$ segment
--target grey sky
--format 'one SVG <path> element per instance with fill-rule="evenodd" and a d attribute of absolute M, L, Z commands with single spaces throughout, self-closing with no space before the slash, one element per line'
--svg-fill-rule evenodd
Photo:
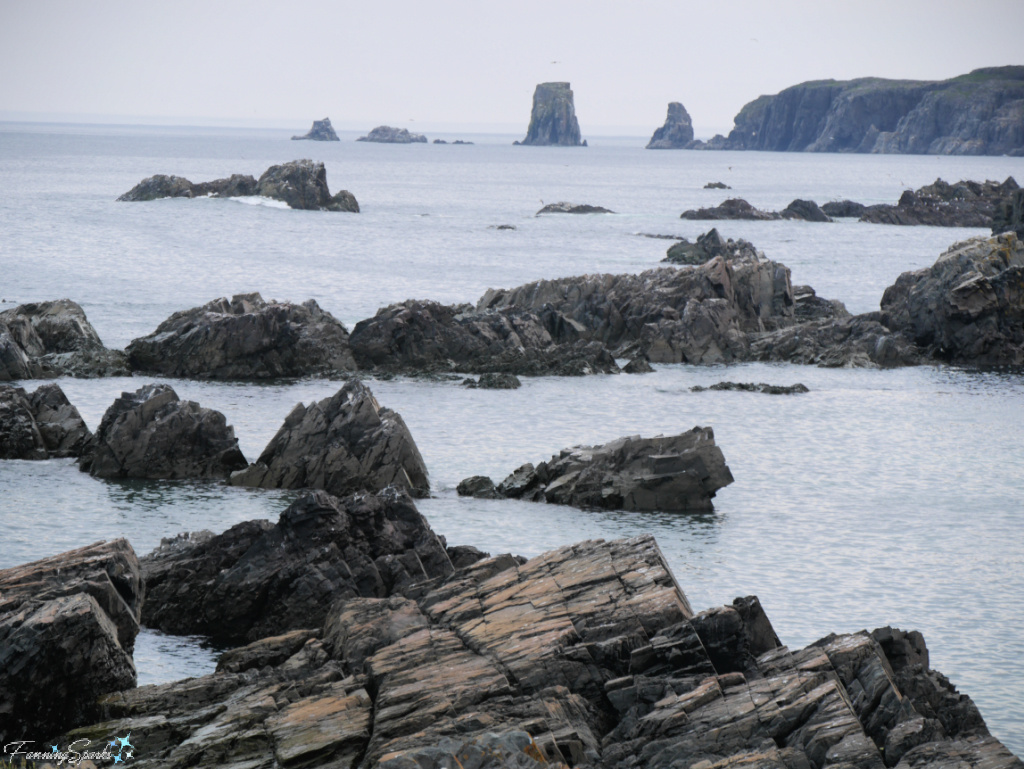
<path fill-rule="evenodd" d="M 367 129 L 381 123 L 421 128 L 525 130 L 535 83 L 551 80 L 571 81 L 583 135 L 624 131 L 645 134 L 663 122 L 668 101 L 682 101 L 701 135 L 730 128 L 735 114 L 749 100 L 810 79 L 870 76 L 941 80 L 979 67 L 1024 63 L 1019 34 L 1024 27 L 1024 0 L 747 1 L 704 2 L 569 0 L 392 0 L 388 2 L 311 0 L 296 3 L 226 0 L 87 0 L 0 0 L 0 119 L 130 117 L 155 122 L 255 122 L 307 129 L 310 120 L 329 115 L 336 126 Z"/>

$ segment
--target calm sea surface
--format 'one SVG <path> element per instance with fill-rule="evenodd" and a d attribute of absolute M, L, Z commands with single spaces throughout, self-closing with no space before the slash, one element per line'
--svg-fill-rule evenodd
<path fill-rule="evenodd" d="M 782 640 L 795 648 L 826 634 L 891 624 L 925 633 L 934 664 L 977 701 L 993 733 L 1024 755 L 1024 640 L 1020 620 L 1024 587 L 1024 377 L 1019 373 L 983 373 L 940 367 L 882 371 L 746 364 L 726 367 L 661 366 L 653 375 L 526 379 L 517 392 L 465 390 L 456 384 L 397 380 L 369 382 L 380 402 L 403 414 L 428 465 L 435 495 L 418 506 L 447 542 L 530 555 L 581 539 L 654 533 L 695 609 L 720 605 L 739 595 L 758 594 Z M 1024 159 L 643 151 L 644 138 L 594 138 L 587 149 L 511 147 L 512 136 L 441 135 L 476 141 L 472 146 L 365 144 L 348 133 L 340 143 L 289 142 L 294 132 L 0 124 L 0 310 L 23 302 L 70 297 L 80 303 L 108 346 L 118 348 L 151 331 L 172 312 L 244 291 L 297 302 L 312 297 L 349 326 L 389 303 L 413 297 L 472 303 L 489 287 L 511 287 L 531 280 L 599 272 L 636 272 L 657 266 L 668 244 L 636 233 L 697 236 L 711 225 L 679 220 L 679 212 L 738 196 L 761 208 L 780 209 L 795 198 L 894 203 L 903 190 L 936 180 L 1024 178 Z M 0 462 L 0 569 L 108 537 L 126 536 L 141 555 L 182 530 L 221 529 L 250 518 L 275 518 L 295 495 L 196 483 L 118 483 L 92 479 L 68 461 Z M 543 460 L 563 447 L 635 434 L 675 433 L 697 425 L 711 425 L 737 481 L 717 494 L 715 512 L 706 516 L 596 512 L 518 502 L 459 499 L 453 489 L 464 476 L 483 473 L 499 479 L 523 462 Z M 723 236 L 746 238 L 823 296 L 842 299 L 853 313 L 876 309 L 882 292 L 903 271 L 929 266 L 947 246 L 985 230 L 889 227 L 844 221 L 832 224 L 792 222 L 719 222 Z M 258 175 L 270 165 L 303 156 L 325 161 L 331 190 L 352 190 L 364 211 L 359 215 L 294 211 L 260 200 L 169 200 L 129 204 L 113 200 L 145 177 L 162 172 L 202 181 L 237 173 Z M 329 397 L 341 383 L 214 384 L 172 380 L 179 395 L 225 412 L 250 460 L 261 451 L 295 403 Z M 212 671 L 217 651 L 196 638 L 182 639 L 146 631 L 136 647 L 141 684 Z M 139 378 L 59 382 L 93 429 L 117 394 L 154 380 Z M 808 385 L 810 394 L 795 396 L 689 390 L 724 380 Z M 606 206 L 612 216 L 533 216 L 542 204 L 563 200 Z M 709 181 L 725 181 L 733 190 L 703 190 Z"/>

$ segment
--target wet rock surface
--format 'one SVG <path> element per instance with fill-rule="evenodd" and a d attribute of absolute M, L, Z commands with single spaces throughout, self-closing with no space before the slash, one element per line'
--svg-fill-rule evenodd
<path fill-rule="evenodd" d="M 265 301 L 259 293 L 234 295 L 231 300 L 220 298 L 200 307 L 177 312 L 160 324 L 151 335 L 133 340 L 125 350 L 133 370 L 173 377 L 227 380 L 266 379 L 309 376 L 346 376 L 355 369 L 346 328 L 312 299 L 298 305 L 289 302 Z"/>
<path fill-rule="evenodd" d="M 792 385 L 775 385 L 763 383 L 752 383 L 720 382 L 707 387 L 701 386 L 694 386 L 690 388 L 692 392 L 715 391 L 730 391 L 753 392 L 769 394 L 801 394 L 809 392 L 808 388 L 800 383 Z"/>
<path fill-rule="evenodd" d="M 419 143 L 427 143 L 427 137 L 423 135 L 409 132 L 408 129 L 402 128 L 401 129 L 389 126 L 378 126 L 371 130 L 368 135 L 358 138 L 357 141 L 381 143 L 396 143 L 400 144 Z"/>
<path fill-rule="evenodd" d="M 368 387 L 359 380 L 351 380 L 331 397 L 305 406 L 298 403 L 255 463 L 232 475 L 230 481 L 231 485 L 263 488 L 322 489 L 341 497 L 362 490 L 377 492 L 389 486 L 394 486 L 417 497 L 426 497 L 430 490 L 426 467 L 413 438 L 400 414 L 380 406 Z"/>
<path fill-rule="evenodd" d="M 171 386 L 163 384 L 146 385 L 133 393 L 125 392 L 107 409 L 93 438 L 80 458 L 80 469 L 100 478 L 181 479 L 223 479 L 247 465 L 232 429 L 221 412 L 204 408 L 192 401 L 181 401 Z"/>
<path fill-rule="evenodd" d="M 903 225 L 921 225 L 955 227 L 992 227 L 1001 204 L 1012 196 L 1019 188 L 1013 177 L 1008 177 L 1003 183 L 964 181 L 951 184 L 940 179 L 915 191 L 905 191 L 896 205 L 879 204 L 865 208 L 858 220 L 871 223 Z"/>
<path fill-rule="evenodd" d="M 46 559 L 0 571 L 0 742 L 53 735 L 96 717 L 95 702 L 103 694 L 136 686 L 136 671 L 131 657 L 138 628 L 144 590 L 138 561 L 128 541 L 122 539 L 98 543 Z"/>
<path fill-rule="evenodd" d="M 458 494 L 489 497 L 492 491 L 497 496 L 599 509 L 619 509 L 633 511 L 685 511 L 714 509 L 711 501 L 717 490 L 734 481 L 721 451 L 716 445 L 711 428 L 697 428 L 677 436 L 646 438 L 631 436 L 598 446 L 579 446 L 563 450 L 545 463 L 523 465 L 495 487 L 490 487 L 478 476 L 459 483 Z"/>
<path fill-rule="evenodd" d="M 1018 769 L 1022 763 L 988 734 L 971 702 L 930 669 L 921 635 L 892 629 L 828 636 L 800 651 L 783 647 L 755 596 L 695 615 L 651 536 L 628 540 L 580 542 L 525 561 L 507 556 L 486 559 L 389 596 L 355 596 L 337 601 L 313 627 L 267 636 L 225 654 L 217 674 L 105 695 L 95 722 L 66 736 L 89 739 L 130 731 L 148 760 L 165 767 L 208 766 L 413 767 L 490 766 L 565 765 L 606 769 L 694 766 L 869 767 L 938 765 Z"/>
<path fill-rule="evenodd" d="M 306 134 L 293 136 L 291 140 L 337 141 L 341 141 L 334 130 L 329 118 L 326 117 L 321 120 L 314 120 L 310 131 Z"/>
<path fill-rule="evenodd" d="M 563 146 L 587 146 L 581 139 L 579 124 L 575 113 L 573 93 L 568 82 L 551 82 L 538 84 L 535 89 L 530 121 L 526 138 L 514 144 L 541 146 L 556 145 Z"/>
<path fill-rule="evenodd" d="M 576 214 L 610 214 L 615 212 L 603 207 L 586 204 L 575 204 L 567 202 L 559 202 L 546 205 L 536 213 L 536 216 L 547 214 L 559 213 Z"/>
<path fill-rule="evenodd" d="M 667 116 L 664 125 L 656 129 L 645 149 L 684 149 L 695 138 L 691 118 L 683 105 L 678 102 L 671 102 L 668 106 Z"/>

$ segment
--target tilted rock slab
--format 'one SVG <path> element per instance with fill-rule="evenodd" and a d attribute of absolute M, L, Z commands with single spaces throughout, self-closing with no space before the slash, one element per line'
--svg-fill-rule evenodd
<path fill-rule="evenodd" d="M 289 302 L 265 301 L 258 292 L 214 300 L 203 306 L 175 313 L 157 327 L 153 334 L 133 340 L 125 350 L 134 370 L 172 377 L 227 380 L 263 379 L 310 376 L 341 376 L 355 369 L 347 330 L 342 323 L 323 310 L 311 299 L 298 306 Z"/>
<path fill-rule="evenodd" d="M 177 479 L 204 479 L 225 478 L 232 472 L 247 466 L 232 427 L 227 424 L 223 414 L 190 401 L 181 401 L 171 386 L 161 384 L 144 386 L 133 393 L 124 392 L 105 412 L 91 444 L 80 460 L 80 469 L 98 477 L 109 478 Z"/>
<path fill-rule="evenodd" d="M 93 437 L 77 410 L 68 400 L 58 384 L 41 385 L 34 393 L 27 393 L 21 388 L 0 385 L 0 459 L 38 459 L 80 457 Z"/>
<path fill-rule="evenodd" d="M 231 477 L 231 485 L 267 488 L 316 488 L 341 496 L 362 490 L 374 492 L 393 486 L 421 498 L 430 494 L 426 466 L 401 414 L 380 406 L 367 386 L 358 380 L 351 380 L 332 397 L 304 406 L 298 403 L 256 462 Z"/>
<path fill-rule="evenodd" d="M 904 333 L 919 346 L 928 350 L 935 358 L 955 363 L 977 365 L 1024 365 L 1024 244 L 1012 231 L 990 238 L 980 237 L 955 244 L 942 254 L 932 267 L 902 274 L 884 293 L 881 301 L 882 319 L 888 327 Z"/>
<path fill-rule="evenodd" d="M 441 540 L 435 535 L 408 495 L 390 488 L 379 495 L 356 495 L 342 500 L 320 491 L 304 496 L 286 509 L 275 526 L 264 520 L 240 524 L 217 536 L 206 533 L 168 540 L 141 562 L 148 593 L 142 617 L 145 624 L 173 633 L 199 633 L 229 640 L 254 640 L 290 630 L 321 626 L 333 601 L 361 597 L 384 598 L 414 583 L 451 574 L 452 566 Z"/>
<path fill-rule="evenodd" d="M 714 509 L 711 500 L 718 490 L 734 481 L 721 451 L 715 444 L 712 428 L 695 427 L 690 431 L 677 436 L 646 438 L 631 436 L 598 446 L 581 446 L 565 449 L 545 463 L 523 465 L 494 488 L 480 478 L 468 479 L 459 485 L 459 494 L 472 494 L 475 489 L 484 497 L 508 497 L 588 508 L 613 509 L 636 511 L 689 511 Z"/>
<path fill-rule="evenodd" d="M 131 654 L 139 627 L 143 588 L 138 559 L 125 539 L 100 543 L 13 568 L 0 570 L 0 744 L 16 739 L 43 739 L 94 716 L 95 701 L 100 695 L 136 686 L 136 673 Z"/>

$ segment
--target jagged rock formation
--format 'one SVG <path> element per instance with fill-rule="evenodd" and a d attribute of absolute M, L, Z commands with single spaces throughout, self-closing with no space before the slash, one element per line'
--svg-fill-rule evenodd
<path fill-rule="evenodd" d="M 380 406 L 366 385 L 353 379 L 331 397 L 306 407 L 298 403 L 254 464 L 231 476 L 231 485 L 267 488 L 309 488 L 322 489 L 339 496 L 362 491 L 377 492 L 391 485 L 415 496 L 424 497 L 430 493 L 426 467 L 408 428 L 400 414 Z"/>
<path fill-rule="evenodd" d="M 230 301 L 222 297 L 199 307 L 174 313 L 150 335 L 133 340 L 125 350 L 133 370 L 173 377 L 225 380 L 269 379 L 299 377 L 344 377 L 355 369 L 346 327 L 311 299 L 299 305 L 288 302 L 265 301 L 259 293 L 234 295 Z"/>
<path fill-rule="evenodd" d="M 694 133 L 691 118 L 682 104 L 678 102 L 671 102 L 668 106 L 667 116 L 664 125 L 656 129 L 645 149 L 684 149 L 694 138 Z"/>
<path fill-rule="evenodd" d="M 649 438 L 630 436 L 598 446 L 578 446 L 563 450 L 546 462 L 522 465 L 496 487 L 475 477 L 459 483 L 459 493 L 464 495 L 478 488 L 485 497 L 497 496 L 572 505 L 586 509 L 618 509 L 632 511 L 705 511 L 713 509 L 712 500 L 717 491 L 733 481 L 721 451 L 715 443 L 712 428 L 695 427 L 689 432 L 674 436 Z"/>
<path fill-rule="evenodd" d="M 556 311 L 539 308 L 535 311 L 512 308 L 494 311 L 484 308 L 474 311 L 471 305 L 451 306 L 411 300 L 381 309 L 374 317 L 356 323 L 350 338 L 352 351 L 360 369 L 399 373 L 413 373 L 455 371 L 466 373 L 510 373 L 518 375 L 575 375 L 618 372 L 614 359 L 602 345 L 581 341 L 581 328 Z"/>
<path fill-rule="evenodd" d="M 506 556 L 487 559 L 389 595 L 356 596 L 354 588 L 327 610 L 322 601 L 304 629 L 259 639 L 224 656 L 216 674 L 107 695 L 100 700 L 96 722 L 66 734 L 66 740 L 131 731 L 150 761 L 163 767 L 266 766 L 432 768 L 457 747 L 494 743 L 488 732 L 525 753 L 509 751 L 511 766 L 530 766 L 529 761 L 608 769 L 692 766 L 806 767 L 841 766 L 910 769 L 926 763 L 1020 769 L 1022 763 L 988 733 L 974 704 L 929 666 L 922 636 L 890 628 L 826 637 L 800 651 L 783 647 L 755 596 L 695 615 L 652 537 L 630 540 L 581 542 L 525 561 Z M 216 556 L 198 559 L 195 584 L 203 606 L 231 611 L 236 595 L 249 606 L 256 592 L 268 594 L 277 608 L 299 591 L 279 591 L 288 575 L 261 568 L 257 557 L 285 538 L 283 532 L 230 564 L 224 577 L 215 567 Z M 216 601 L 204 579 L 227 580 L 248 565 L 256 567 L 245 591 L 226 590 Z M 459 765 L 470 767 L 487 758 L 470 749 Z M 184 616 L 195 611 L 195 600 L 180 608 Z"/>
<path fill-rule="evenodd" d="M 906 190 L 896 205 L 879 204 L 864 208 L 859 220 L 863 222 L 904 225 L 922 225 L 956 227 L 992 227 L 996 213 L 1002 203 L 1020 188 L 1013 177 L 1008 177 L 1003 183 L 966 181 L 950 184 L 940 179 L 915 191 Z"/>
<path fill-rule="evenodd" d="M 1024 365 L 1024 243 L 1012 232 L 989 238 L 977 238 L 955 244 L 942 254 L 932 267 L 902 274 L 884 293 L 881 302 L 883 321 L 891 328 L 902 331 L 919 346 L 939 360 L 972 365 Z"/>
<path fill-rule="evenodd" d="M 811 222 L 828 222 L 832 221 L 814 201 L 795 199 L 787 207 L 780 212 L 782 218 L 789 220 L 799 220 Z"/>
<path fill-rule="evenodd" d="M 405 128 L 396 128 L 389 126 L 378 126 L 370 131 L 368 135 L 359 138 L 355 141 L 360 141 L 382 143 L 396 143 L 400 144 L 419 143 L 427 143 L 427 137 L 420 134 L 411 133 Z"/>
<path fill-rule="evenodd" d="M 81 306 L 68 299 L 25 304 L 0 313 L 0 381 L 68 376 L 91 378 L 111 376 L 125 376 L 130 374 L 124 354 L 104 347 L 97 332 L 89 322 Z"/>
<path fill-rule="evenodd" d="M 567 202 L 559 202 L 546 205 L 535 214 L 537 216 L 544 214 L 561 213 L 572 214 L 610 214 L 615 212 L 600 206 L 595 206 L 587 204 L 575 204 Z"/>
<path fill-rule="evenodd" d="M 46 384 L 30 394 L 21 388 L 0 385 L 0 459 L 39 459 L 80 457 L 93 436 L 77 411 L 57 384 Z"/>
<path fill-rule="evenodd" d="M 338 141 L 340 140 L 333 127 L 329 118 L 326 117 L 322 120 L 314 120 L 311 129 L 307 134 L 299 136 L 291 136 L 292 140 Z"/>
<path fill-rule="evenodd" d="M 147 201 L 170 197 L 233 197 L 258 195 L 282 201 L 294 209 L 359 212 L 358 204 L 353 194 L 344 189 L 331 197 L 326 180 L 326 171 L 323 163 L 306 159 L 293 161 L 268 168 L 257 181 L 249 175 L 233 175 L 228 178 L 202 183 L 193 183 L 183 177 L 158 175 L 145 179 L 128 192 L 116 199 L 124 202 Z"/>
<path fill-rule="evenodd" d="M 720 382 L 707 387 L 695 386 L 690 388 L 692 392 L 715 391 L 729 391 L 752 392 L 768 394 L 801 394 L 809 392 L 808 388 L 800 383 L 788 386 L 774 385 L 763 383 L 750 383 Z"/>
<path fill-rule="evenodd" d="M 715 207 L 707 207 L 683 212 L 679 218 L 690 220 L 753 220 L 764 221 L 784 219 L 818 222 L 828 222 L 832 220 L 812 201 L 796 199 L 780 212 L 758 210 L 743 199 L 736 198 L 727 200 Z"/>
<path fill-rule="evenodd" d="M 1024 240 L 1024 189 L 1018 189 L 998 205 L 992 223 L 992 233 L 997 234 L 1008 232 L 1015 232 L 1019 240 Z"/>
<path fill-rule="evenodd" d="M 0 745 L 18 739 L 43 739 L 96 717 L 95 700 L 104 694 L 136 686 L 136 671 L 131 657 L 138 632 L 143 589 L 139 563 L 128 541 L 120 539 L 111 542 L 99 543 L 16 567 L 0 570 Z"/>
<path fill-rule="evenodd" d="M 470 389 L 516 389 L 520 388 L 522 383 L 516 375 L 505 373 L 487 373 L 482 375 L 476 380 L 469 378 L 465 379 L 461 384 Z"/>
<path fill-rule="evenodd" d="M 969 155 L 1024 155 L 1024 66 L 983 68 L 947 81 L 913 81 L 866 78 L 849 81 L 813 81 L 787 88 L 776 95 L 762 96 L 746 105 L 735 118 L 735 126 L 727 138 L 719 136 L 702 146 L 709 149 Z"/>
<path fill-rule="evenodd" d="M 563 146 L 586 146 L 586 142 L 582 141 L 578 121 L 575 113 L 573 93 L 568 82 L 539 83 L 535 89 L 530 122 L 526 137 L 516 145 L 547 146 L 554 145 Z"/>
<path fill-rule="evenodd" d="M 667 263 L 689 265 L 702 265 L 714 258 L 720 256 L 726 259 L 757 257 L 757 250 L 750 242 L 742 239 L 736 240 L 723 238 L 715 227 L 697 237 L 694 243 L 689 242 L 685 237 L 668 248 L 666 257 L 662 261 Z"/>
<path fill-rule="evenodd" d="M 150 384 L 132 393 L 124 392 L 106 411 L 91 443 L 82 454 L 80 469 L 101 478 L 185 479 L 222 479 L 247 465 L 232 429 L 221 412 L 201 407 L 193 401 L 181 401 L 171 386 L 164 384 Z"/>
<path fill-rule="evenodd" d="M 207 531 L 165 540 L 157 550 L 141 559 L 147 594 L 141 617 L 145 625 L 176 633 L 200 633 L 227 640 L 255 640 L 297 629 L 321 627 L 332 604 L 356 598 L 387 598 L 421 581 L 448 576 L 453 570 L 442 540 L 433 532 L 408 495 L 391 488 L 379 494 L 362 494 L 340 499 L 320 490 L 304 496 L 285 509 L 276 523 L 256 521 L 239 524 L 216 536 Z"/>

